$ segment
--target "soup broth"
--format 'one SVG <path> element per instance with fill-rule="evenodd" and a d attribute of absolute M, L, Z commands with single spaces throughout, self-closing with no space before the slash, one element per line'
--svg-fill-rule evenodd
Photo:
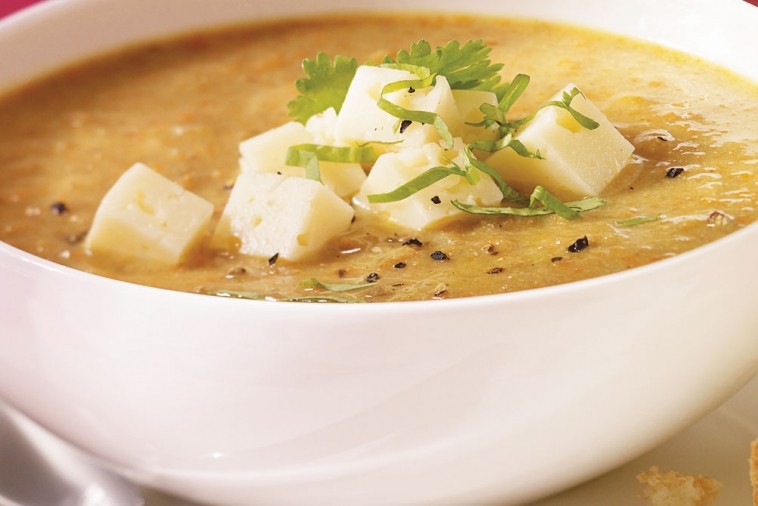
<path fill-rule="evenodd" d="M 317 298 L 345 301 L 397 301 L 463 297 L 516 291 L 570 282 L 621 271 L 679 254 L 742 228 L 756 220 L 758 140 L 758 86 L 704 61 L 653 45 L 598 32 L 542 22 L 458 16 L 375 16 L 298 20 L 235 28 L 147 44 L 72 67 L 5 95 L 0 103 L 0 239 L 21 249 L 73 268 L 125 281 L 183 291 L 279 299 Z M 288 120 L 286 103 L 293 99 L 302 61 L 319 51 L 356 57 L 359 62 L 372 61 L 406 48 L 423 37 L 434 46 L 453 40 L 482 39 L 493 48 L 491 60 L 505 63 L 502 76 L 507 82 L 520 72 L 531 75 L 531 84 L 511 113 L 525 117 L 568 82 L 575 82 L 635 147 L 634 158 L 603 195 L 608 204 L 570 221 L 557 216 L 523 217 L 466 216 L 423 231 L 406 230 L 359 211 L 349 231 L 330 242 L 316 257 L 300 262 L 271 261 L 207 249 L 178 267 L 165 269 L 88 254 L 82 243 L 102 196 L 128 167 L 140 161 L 214 204 L 216 220 L 221 214 L 238 171 L 238 143 Z M 303 282 L 315 279 L 322 283 L 358 284 L 362 288 L 336 292 L 323 285 Z"/>

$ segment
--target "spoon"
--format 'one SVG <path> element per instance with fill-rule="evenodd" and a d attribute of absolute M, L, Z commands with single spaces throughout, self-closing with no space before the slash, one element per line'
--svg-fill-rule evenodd
<path fill-rule="evenodd" d="M 90 462 L 87 458 L 50 434 L 19 413 L 0 403 L 0 506 L 145 506 L 145 501 L 136 486 Z"/>

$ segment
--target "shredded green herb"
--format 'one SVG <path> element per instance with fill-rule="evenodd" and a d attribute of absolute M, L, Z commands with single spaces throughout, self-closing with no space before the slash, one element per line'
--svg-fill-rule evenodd
<path fill-rule="evenodd" d="M 555 207 L 550 204 L 550 200 L 547 201 L 549 205 L 544 207 L 498 207 L 478 206 L 466 204 L 455 200 L 451 202 L 457 208 L 470 214 L 512 216 L 530 217 L 541 216 L 552 214 L 559 214 Z M 567 216 L 577 217 L 574 213 L 579 213 L 595 209 L 604 205 L 606 200 L 594 197 L 577 201 L 564 203 L 560 204 L 572 211 L 561 217 L 569 219 L 574 219 Z"/>
<path fill-rule="evenodd" d="M 618 220 L 614 222 L 617 226 L 626 227 L 630 227 L 657 221 L 663 218 L 660 214 L 657 216 L 641 216 L 625 220 Z"/>
<path fill-rule="evenodd" d="M 287 165 L 305 168 L 306 178 L 321 181 L 319 163 L 319 161 L 325 161 L 341 163 L 357 163 L 364 164 L 375 163 L 377 156 L 376 151 L 370 146 L 344 147 L 340 147 L 328 145 L 310 144 L 301 144 L 290 147 L 287 152 L 285 162 Z"/>
<path fill-rule="evenodd" d="M 305 279 L 300 283 L 303 288 L 317 288 L 335 292 L 345 292 L 370 287 L 376 282 L 346 283 L 335 283 L 323 282 L 313 278 Z"/>

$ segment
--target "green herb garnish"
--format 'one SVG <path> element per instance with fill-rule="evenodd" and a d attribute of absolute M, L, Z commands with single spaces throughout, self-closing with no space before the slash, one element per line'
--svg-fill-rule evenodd
<path fill-rule="evenodd" d="M 657 216 L 642 216 L 629 219 L 625 220 L 621 220 L 615 221 L 615 225 L 623 227 L 630 227 L 657 221 L 663 218 L 660 214 Z"/>
<path fill-rule="evenodd" d="M 373 286 L 376 283 L 365 282 L 367 283 L 333 283 L 323 282 L 313 278 L 305 279 L 300 283 L 303 288 L 317 288 L 335 292 L 343 292 L 361 289 Z"/>
<path fill-rule="evenodd" d="M 567 110 L 577 122 L 585 128 L 591 130 L 595 129 L 599 127 L 599 123 L 584 115 L 575 110 L 571 105 L 574 97 L 582 93 L 575 87 L 569 92 L 563 91 L 562 98 L 560 101 L 551 101 L 545 104 L 543 107 L 555 106 Z"/>
<path fill-rule="evenodd" d="M 333 62 L 324 52 L 319 52 L 315 59 L 304 59 L 301 66 L 307 76 L 296 80 L 296 87 L 300 95 L 288 104 L 289 114 L 295 119 L 303 123 L 312 116 L 333 107 L 335 111 L 339 112 L 358 66 L 356 59 L 337 55 Z"/>
<path fill-rule="evenodd" d="M 499 72 L 503 68 L 503 64 L 492 64 L 488 57 L 492 49 L 481 40 L 466 42 L 462 47 L 458 41 L 451 41 L 433 51 L 428 41 L 422 39 L 411 46 L 410 51 L 400 51 L 395 58 L 387 56 L 382 63 L 386 66 L 396 64 L 403 65 L 405 69 L 409 66 L 422 67 L 428 69 L 430 75 L 444 75 L 452 89 L 470 89 L 496 91 L 500 80 Z"/>
<path fill-rule="evenodd" d="M 548 206 L 540 207 L 496 207 L 478 206 L 466 204 L 456 201 L 450 202 L 456 207 L 470 214 L 510 216 L 531 217 L 555 214 L 561 215 L 557 209 L 566 212 L 561 208 L 557 208 L 553 205 L 555 201 L 560 202 L 557 199 L 554 201 L 548 200 Z M 578 201 L 563 203 L 560 204 L 570 210 L 563 218 L 572 219 L 578 215 L 573 214 L 595 209 L 604 205 L 605 201 L 602 199 L 594 197 Z"/>
<path fill-rule="evenodd" d="M 355 163 L 364 164 L 375 163 L 377 156 L 375 151 L 371 146 L 341 147 L 327 145 L 309 144 L 294 145 L 288 149 L 285 162 L 287 165 L 301 167 L 305 168 L 306 178 L 318 181 L 321 181 L 319 166 L 319 161 L 325 161 L 341 163 Z"/>

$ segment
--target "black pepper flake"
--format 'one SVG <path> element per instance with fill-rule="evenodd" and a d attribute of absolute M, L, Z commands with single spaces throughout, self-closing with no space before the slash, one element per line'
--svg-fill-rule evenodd
<path fill-rule="evenodd" d="M 338 272 L 338 277 L 343 279 L 346 274 L 346 269 L 339 269 Z"/>
<path fill-rule="evenodd" d="M 408 265 L 404 262 L 399 262 L 395 264 L 394 263 L 394 268 L 399 269 L 403 269 Z"/>
<path fill-rule="evenodd" d="M 412 121 L 410 120 L 403 120 L 400 125 L 399 132 L 400 133 L 402 134 L 412 123 Z"/>
<path fill-rule="evenodd" d="M 431 201 L 435 204 L 440 204 L 441 202 L 441 198 L 438 196 L 433 196 L 431 199 Z"/>
<path fill-rule="evenodd" d="M 409 87 L 408 92 L 409 93 L 415 93 L 415 88 L 411 87 Z"/>
<path fill-rule="evenodd" d="M 684 170 L 684 168 L 682 167 L 673 167 L 669 169 L 668 169 L 666 173 L 666 177 L 671 178 L 675 178 L 679 176 Z"/>
<path fill-rule="evenodd" d="M 661 136 L 657 136 L 657 138 L 659 141 L 668 142 L 669 140 L 668 138 Z"/>
<path fill-rule="evenodd" d="M 268 264 L 269 266 L 273 266 L 277 261 L 279 257 L 279 253 L 275 253 L 273 256 L 268 259 Z"/>
<path fill-rule="evenodd" d="M 498 274 L 503 272 L 505 270 L 501 267 L 496 267 L 487 271 L 487 274 Z"/>
<path fill-rule="evenodd" d="M 443 252 L 438 250 L 436 251 L 435 251 L 430 255 L 432 259 L 439 261 L 444 261 L 449 259 L 449 257 Z"/>
<path fill-rule="evenodd" d="M 491 244 L 487 246 L 485 250 L 489 255 L 491 255 L 495 256 L 499 254 L 499 252 L 496 247 L 495 245 Z"/>
<path fill-rule="evenodd" d="M 559 256 L 556 256 L 551 258 L 551 262 L 555 263 L 563 260 L 563 257 Z"/>
<path fill-rule="evenodd" d="M 413 237 L 404 241 L 403 243 L 404 247 L 406 245 L 423 246 L 423 244 L 421 241 L 414 237 Z"/>
<path fill-rule="evenodd" d="M 367 283 L 373 283 L 377 282 L 380 278 L 380 276 L 375 272 L 371 272 L 373 273 L 368 274 L 365 279 Z"/>
<path fill-rule="evenodd" d="M 69 211 L 68 207 L 64 203 L 59 201 L 52 204 L 51 204 L 50 209 L 54 215 L 64 215 L 68 213 Z"/>
<path fill-rule="evenodd" d="M 589 241 L 586 235 L 583 237 L 578 239 L 566 249 L 569 252 L 575 253 L 581 251 L 589 246 Z"/>

